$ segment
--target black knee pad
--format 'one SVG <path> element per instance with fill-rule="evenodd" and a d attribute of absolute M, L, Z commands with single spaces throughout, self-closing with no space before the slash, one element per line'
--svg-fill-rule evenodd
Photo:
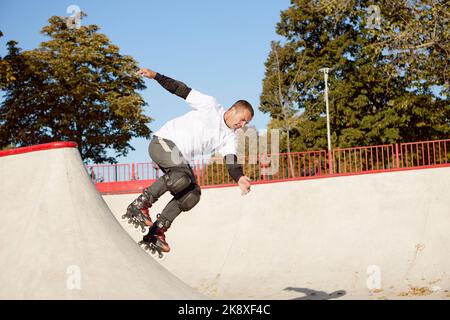
<path fill-rule="evenodd" d="M 201 194 L 200 188 L 196 185 L 193 189 L 184 194 L 179 198 L 177 200 L 179 204 L 179 208 L 183 211 L 188 211 L 192 209 L 200 200 Z"/>
<path fill-rule="evenodd" d="M 176 194 L 181 192 L 187 188 L 191 183 L 191 179 L 189 175 L 185 172 L 181 171 L 168 171 L 167 174 L 163 176 L 165 184 L 166 184 L 167 188 L 172 194 Z"/>

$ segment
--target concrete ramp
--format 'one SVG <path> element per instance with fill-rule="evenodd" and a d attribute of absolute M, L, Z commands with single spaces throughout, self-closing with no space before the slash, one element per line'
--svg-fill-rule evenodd
<path fill-rule="evenodd" d="M 197 299 L 203 297 L 167 271 L 135 243 L 116 220 L 90 180 L 76 148 L 65 147 L 0 157 L 0 299 Z"/>
<path fill-rule="evenodd" d="M 201 292 L 215 298 L 300 299 L 411 299 L 450 299 L 450 167 L 439 168 L 266 184 L 254 185 L 250 194 L 241 197 L 238 187 L 203 189 L 201 202 L 190 212 L 181 214 L 166 235 L 173 251 L 160 263 L 170 271 Z M 103 196 L 117 218 L 137 194 Z M 152 209 L 153 213 L 160 212 L 171 196 L 165 194 Z M 133 238 L 138 241 L 142 234 L 124 224 Z"/>

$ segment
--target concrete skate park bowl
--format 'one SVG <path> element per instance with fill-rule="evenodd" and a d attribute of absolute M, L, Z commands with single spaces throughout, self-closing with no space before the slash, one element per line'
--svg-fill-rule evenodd
<path fill-rule="evenodd" d="M 228 299 L 450 299 L 450 167 L 424 169 L 253 185 L 250 194 L 241 197 L 239 187 L 215 188 L 203 188 L 201 201 L 194 209 L 180 215 L 166 234 L 173 251 L 160 261 L 164 267 L 195 289 L 211 298 Z M 138 194 L 104 195 L 105 200 L 118 220 L 128 205 Z M 154 214 L 159 213 L 172 196 L 166 193 L 150 210 Z M 122 225 L 137 242 L 142 239 L 142 233 L 121 220 Z"/>
<path fill-rule="evenodd" d="M 249 195 L 241 196 L 238 187 L 203 188 L 201 202 L 192 210 L 179 216 L 166 235 L 173 250 L 162 260 L 152 257 L 136 244 L 143 234 L 119 219 L 124 209 L 138 194 L 100 195 L 89 178 L 76 148 L 69 143 L 56 143 L 22 153 L 13 151 L 0 153 L 1 190 L 0 259 L 0 299 L 7 299 L 344 299 L 450 299 L 450 269 L 450 167 L 337 177 L 254 185 Z M 151 209 L 152 215 L 160 212 L 171 196 L 166 193 Z"/>

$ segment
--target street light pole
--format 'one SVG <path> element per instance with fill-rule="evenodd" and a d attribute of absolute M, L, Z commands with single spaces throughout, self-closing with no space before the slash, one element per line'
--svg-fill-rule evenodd
<path fill-rule="evenodd" d="M 318 71 L 325 73 L 324 74 L 325 86 L 324 101 L 325 99 L 326 109 L 327 130 L 328 151 L 328 156 L 330 173 L 332 174 L 333 173 L 332 162 L 332 152 L 331 154 L 332 149 L 331 144 L 330 123 L 329 111 L 328 92 L 328 74 L 331 69 L 332 68 L 323 68 Z"/>

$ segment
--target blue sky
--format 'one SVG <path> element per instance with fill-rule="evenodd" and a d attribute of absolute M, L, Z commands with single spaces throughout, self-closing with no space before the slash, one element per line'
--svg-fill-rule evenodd
<path fill-rule="evenodd" d="M 19 42 L 19 46 L 24 50 L 34 49 L 45 39 L 39 32 L 51 15 L 70 16 L 66 9 L 71 5 L 76 5 L 89 16 L 82 20 L 82 25 L 95 24 L 101 27 L 100 32 L 106 34 L 112 42 L 120 47 L 122 54 L 130 55 L 139 62 L 142 67 L 147 67 L 183 82 L 195 89 L 215 97 L 226 108 L 239 99 L 247 99 L 254 107 L 256 112 L 252 124 L 259 129 L 265 129 L 270 117 L 258 111 L 259 101 L 265 69 L 264 64 L 270 50 L 270 41 L 281 39 L 275 32 L 276 24 L 280 18 L 280 12 L 290 6 L 290 0 L 230 0 L 226 1 L 196 0 L 189 1 L 181 0 L 163 1 L 149 0 L 111 1 L 97 0 L 81 1 L 77 0 L 65 1 L 48 0 L 40 1 L 0 0 L 0 29 L 5 35 L 0 40 L 0 54 L 4 56 L 6 42 L 12 39 Z M 141 93 L 148 105 L 144 112 L 155 120 L 148 125 L 152 131 L 157 131 L 166 121 L 190 111 L 188 105 L 181 99 L 170 94 L 152 80 L 146 80 L 147 89 Z M 126 158 L 118 158 L 118 162 L 146 162 L 150 160 L 147 151 L 148 143 L 147 139 L 134 139 L 130 142 L 136 150 L 130 152 Z"/>

